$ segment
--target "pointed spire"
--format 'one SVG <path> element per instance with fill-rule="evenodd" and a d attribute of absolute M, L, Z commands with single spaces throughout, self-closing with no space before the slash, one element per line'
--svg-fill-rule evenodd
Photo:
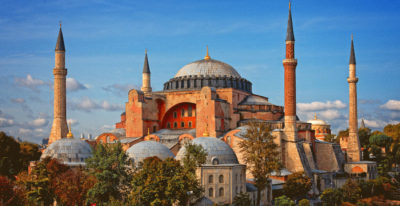
<path fill-rule="evenodd" d="M 61 20 L 60 22 L 60 26 L 59 33 L 56 45 L 55 51 L 65 51 L 65 49 L 63 35 L 61 27 Z"/>
<path fill-rule="evenodd" d="M 363 118 L 361 121 L 360 128 L 363 129 L 365 128 L 365 123 Z"/>
<path fill-rule="evenodd" d="M 351 51 L 349 64 L 356 64 L 356 62 L 354 48 L 353 37 L 353 33 L 351 36 Z"/>
<path fill-rule="evenodd" d="M 292 19 L 291 10 L 291 3 L 289 0 L 289 15 L 288 19 L 287 32 L 286 41 L 295 41 L 293 29 Z"/>
<path fill-rule="evenodd" d="M 143 69 L 143 73 L 150 73 L 150 70 L 148 60 L 147 53 L 147 49 L 145 49 L 145 57 Z"/>
<path fill-rule="evenodd" d="M 210 58 L 209 54 L 208 45 L 206 46 L 207 48 L 207 52 L 205 57 L 204 58 L 205 60 L 209 60 Z"/>

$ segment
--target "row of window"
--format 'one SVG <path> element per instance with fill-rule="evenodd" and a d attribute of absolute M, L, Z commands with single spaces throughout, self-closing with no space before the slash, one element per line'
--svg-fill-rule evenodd
<path fill-rule="evenodd" d="M 193 113 L 192 108 L 192 106 L 188 106 L 187 117 L 192 117 Z M 181 117 L 185 117 L 185 109 L 181 109 Z M 177 118 L 177 113 L 175 110 L 173 113 L 173 117 L 176 118 Z"/>
<path fill-rule="evenodd" d="M 178 128 L 178 123 L 176 122 L 173 123 L 173 128 Z M 184 128 L 185 126 L 185 122 L 182 121 L 180 125 L 181 128 Z M 192 123 L 190 120 L 188 123 L 188 128 L 192 128 Z M 171 128 L 171 124 L 169 121 L 167 124 L 167 128 Z"/>
<path fill-rule="evenodd" d="M 216 193 L 216 197 L 221 197 L 225 196 L 224 195 L 224 189 L 222 186 L 220 189 L 219 187 L 218 196 L 217 195 Z M 214 197 L 214 190 L 211 186 L 211 188 L 209 188 L 208 192 L 209 192 L 208 196 L 210 197 Z"/>
<path fill-rule="evenodd" d="M 214 183 L 214 176 L 213 175 L 209 175 L 208 182 L 209 183 Z M 224 176 L 222 175 L 220 175 L 218 179 L 219 181 L 219 183 L 224 183 Z"/>

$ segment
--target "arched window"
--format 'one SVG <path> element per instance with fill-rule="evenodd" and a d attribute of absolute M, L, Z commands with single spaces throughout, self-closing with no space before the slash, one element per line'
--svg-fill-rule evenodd
<path fill-rule="evenodd" d="M 213 175 L 209 175 L 208 182 L 209 183 L 213 183 Z"/>
<path fill-rule="evenodd" d="M 192 115 L 192 106 L 189 105 L 188 108 L 188 117 L 191 117 Z"/>
<path fill-rule="evenodd" d="M 171 126 L 169 121 L 167 124 L 167 128 L 170 128 Z"/>
<path fill-rule="evenodd" d="M 181 128 L 184 128 L 185 126 L 185 124 L 182 120 L 181 124 Z"/>
<path fill-rule="evenodd" d="M 236 192 L 237 195 L 239 193 L 237 185 L 235 190 Z"/>
<path fill-rule="evenodd" d="M 209 188 L 209 195 L 207 196 L 212 197 L 213 197 L 213 192 L 214 194 L 213 188 Z"/>
<path fill-rule="evenodd" d="M 219 197 L 223 197 L 224 195 L 224 188 L 222 187 L 220 188 L 219 189 Z"/>
<path fill-rule="evenodd" d="M 173 117 L 176 118 L 177 118 L 177 112 L 175 110 L 173 113 Z"/>
<path fill-rule="evenodd" d="M 219 183 L 223 183 L 224 182 L 224 178 L 223 175 L 220 175 L 219 178 Z"/>
<path fill-rule="evenodd" d="M 181 109 L 181 117 L 184 117 L 185 115 L 185 110 L 183 109 Z"/>
<path fill-rule="evenodd" d="M 192 122 L 190 120 L 188 123 L 188 127 L 191 128 L 192 128 Z"/>
<path fill-rule="evenodd" d="M 153 132 L 156 132 L 157 128 L 157 126 L 153 126 Z"/>
<path fill-rule="evenodd" d="M 174 122 L 174 128 L 177 128 L 177 122 Z"/>

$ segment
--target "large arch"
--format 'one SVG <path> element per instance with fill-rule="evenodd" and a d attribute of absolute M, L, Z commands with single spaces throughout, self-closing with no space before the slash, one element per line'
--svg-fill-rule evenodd
<path fill-rule="evenodd" d="M 196 128 L 196 104 L 191 103 L 187 102 L 183 102 L 173 106 L 166 112 L 162 120 L 161 128 L 174 129 L 189 129 Z"/>

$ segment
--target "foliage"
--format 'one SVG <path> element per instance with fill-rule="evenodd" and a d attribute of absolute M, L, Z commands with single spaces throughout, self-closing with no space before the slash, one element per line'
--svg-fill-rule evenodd
<path fill-rule="evenodd" d="M 24 200 L 23 194 L 19 192 L 16 186 L 13 181 L 8 178 L 4 176 L 0 176 L 0 205 L 9 206 L 14 205 L 12 206 L 24 205 L 23 198 Z"/>
<path fill-rule="evenodd" d="M 349 129 L 345 129 L 347 130 L 343 130 L 339 131 L 337 137 L 339 140 L 345 137 L 348 137 L 349 135 Z"/>
<path fill-rule="evenodd" d="M 234 198 L 233 202 L 233 206 L 251 206 L 252 204 L 251 205 L 251 200 L 248 193 L 241 193 L 237 195 Z"/>
<path fill-rule="evenodd" d="M 298 205 L 301 206 L 310 206 L 310 201 L 307 199 L 303 199 L 301 200 L 300 200 Z"/>
<path fill-rule="evenodd" d="M 47 161 L 42 161 L 37 163 L 37 164 L 32 170 L 28 180 L 25 182 L 27 191 L 26 195 L 29 202 L 30 203 L 34 205 L 45 205 L 45 206 L 49 205 L 53 202 L 54 198 L 54 195 L 50 186 L 50 181 L 49 174 L 46 168 Z"/>
<path fill-rule="evenodd" d="M 295 204 L 293 200 L 292 200 L 288 197 L 284 195 L 279 197 L 278 197 L 274 199 L 274 205 L 277 206 L 295 206 Z"/>
<path fill-rule="evenodd" d="M 370 197 L 373 195 L 372 191 L 373 193 L 374 182 L 370 180 L 366 181 L 365 180 L 361 180 L 358 182 L 361 190 L 361 198 L 365 198 Z"/>
<path fill-rule="evenodd" d="M 327 136 L 326 134 L 325 141 L 333 143 L 338 143 L 336 144 L 340 143 L 340 138 L 339 138 L 334 134 L 328 134 Z"/>
<path fill-rule="evenodd" d="M 384 130 L 383 130 L 386 135 L 392 137 L 394 141 L 400 141 L 400 123 L 396 124 L 389 124 L 384 127 Z"/>
<path fill-rule="evenodd" d="M 343 201 L 343 196 L 342 198 L 343 193 L 341 189 L 336 189 L 338 188 L 333 189 L 329 188 L 329 189 L 324 190 L 321 196 L 321 200 L 324 206 L 340 206 Z"/>
<path fill-rule="evenodd" d="M 311 180 L 310 178 L 306 176 L 304 172 L 297 172 L 288 176 L 288 178 L 283 187 L 283 188 L 285 195 L 286 195 L 292 199 L 297 199 L 305 197 L 308 191 L 310 191 L 312 186 Z"/>
<path fill-rule="evenodd" d="M 343 197 L 344 201 L 347 201 L 353 203 L 353 204 L 357 202 L 357 200 L 361 199 L 361 194 L 362 190 L 361 190 L 360 186 L 357 181 L 350 179 L 348 179 L 342 187 Z"/>
<path fill-rule="evenodd" d="M 130 162 L 120 143 L 113 145 L 108 145 L 98 144 L 91 158 L 86 159 L 86 167 L 90 176 L 95 176 L 96 182 L 92 188 L 88 190 L 87 197 L 87 204 L 93 203 L 97 203 L 97 205 L 103 205 L 107 203 L 111 198 L 125 200 L 129 190 L 129 184 L 131 176 L 129 169 Z"/>
<path fill-rule="evenodd" d="M 366 127 L 364 128 L 359 128 L 358 133 L 359 138 L 360 142 L 360 145 L 365 148 L 365 146 L 366 148 L 368 144 L 369 146 L 369 139 L 371 135 L 371 129 Z"/>
<path fill-rule="evenodd" d="M 274 143 L 275 137 L 271 135 L 271 130 L 270 126 L 262 123 L 250 122 L 248 126 L 247 132 L 244 136 L 245 140 L 240 142 L 239 146 L 243 154 L 244 160 L 254 178 L 255 185 L 257 189 L 257 205 L 260 205 L 261 197 L 261 191 L 264 190 L 268 183 L 268 178 L 270 173 L 274 171 L 279 171 L 281 168 L 280 158 L 280 154 L 278 149 L 278 145 Z"/>
<path fill-rule="evenodd" d="M 24 142 L 20 143 L 20 159 L 23 170 L 24 169 L 28 168 L 30 161 L 35 161 L 40 159 L 41 153 L 40 148 L 39 150 L 39 145 L 28 142 Z"/>
<path fill-rule="evenodd" d="M 370 139 L 369 137 L 369 142 L 370 144 L 382 147 L 385 147 L 390 146 L 390 145 L 393 141 L 394 140 L 390 137 L 383 134 L 378 134 L 374 135 L 371 135 Z"/>

